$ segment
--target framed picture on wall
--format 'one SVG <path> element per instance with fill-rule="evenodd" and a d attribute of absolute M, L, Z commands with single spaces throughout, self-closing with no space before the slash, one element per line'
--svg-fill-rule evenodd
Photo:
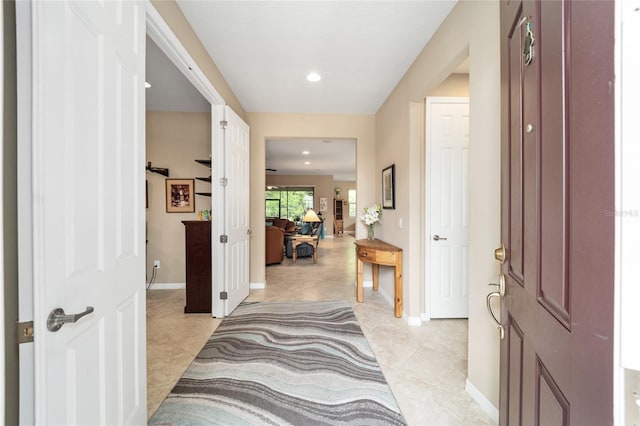
<path fill-rule="evenodd" d="M 319 200 L 319 210 L 320 212 L 324 212 L 327 211 L 328 207 L 328 202 L 327 197 L 320 197 Z"/>
<path fill-rule="evenodd" d="M 395 164 L 394 164 L 382 170 L 382 207 L 385 209 L 395 209 Z"/>
<path fill-rule="evenodd" d="M 166 211 L 169 213 L 178 213 L 195 212 L 195 204 L 194 179 L 166 179 Z"/>

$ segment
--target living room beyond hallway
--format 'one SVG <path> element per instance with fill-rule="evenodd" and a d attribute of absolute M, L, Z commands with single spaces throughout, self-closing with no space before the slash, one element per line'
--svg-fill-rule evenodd
<path fill-rule="evenodd" d="M 404 319 L 394 318 L 392 302 L 370 287 L 365 289 L 364 303 L 357 303 L 355 298 L 356 264 L 354 238 L 346 233 L 344 237 L 326 238 L 320 241 L 318 247 L 318 263 L 314 264 L 312 258 L 300 258 L 295 264 L 287 257 L 282 263 L 266 267 L 266 289 L 252 290 L 246 302 L 341 300 L 350 302 L 388 382 L 409 425 L 493 425 L 491 421 L 465 391 L 467 360 L 467 320 L 436 320 L 424 323 L 419 327 L 409 327 Z M 153 413 L 202 347 L 220 321 L 205 314 L 183 314 L 184 290 L 152 290 L 147 292 L 148 416 Z"/>

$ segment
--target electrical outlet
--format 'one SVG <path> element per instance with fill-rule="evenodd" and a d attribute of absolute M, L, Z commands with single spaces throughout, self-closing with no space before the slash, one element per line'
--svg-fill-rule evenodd
<path fill-rule="evenodd" d="M 160 261 L 158 260 L 154 260 L 154 265 L 152 266 L 156 269 L 160 269 Z"/>

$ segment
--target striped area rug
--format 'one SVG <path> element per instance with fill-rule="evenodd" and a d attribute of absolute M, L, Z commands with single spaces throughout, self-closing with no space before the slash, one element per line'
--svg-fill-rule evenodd
<path fill-rule="evenodd" d="M 261 302 L 241 304 L 232 315 L 224 319 L 199 354 L 149 421 L 151 425 L 406 425 L 405 421 L 348 302 Z"/>

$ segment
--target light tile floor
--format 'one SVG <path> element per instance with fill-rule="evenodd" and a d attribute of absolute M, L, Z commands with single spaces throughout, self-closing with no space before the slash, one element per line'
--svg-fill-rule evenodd
<path fill-rule="evenodd" d="M 492 421 L 471 398 L 464 389 L 467 370 L 467 320 L 434 320 L 417 327 L 409 327 L 406 321 L 393 317 L 393 308 L 381 294 L 373 292 L 371 288 L 365 288 L 365 302 L 360 304 L 355 301 L 355 263 L 353 237 L 346 235 L 341 238 L 327 238 L 319 243 L 318 264 L 313 264 L 311 258 L 299 259 L 295 265 L 287 257 L 282 264 L 266 267 L 267 286 L 263 290 L 252 290 L 247 301 L 346 300 L 351 302 L 357 317 L 409 425 L 493 425 Z M 203 314 L 183 314 L 184 290 L 148 290 L 147 295 L 148 415 L 154 412 L 220 322 Z"/>

